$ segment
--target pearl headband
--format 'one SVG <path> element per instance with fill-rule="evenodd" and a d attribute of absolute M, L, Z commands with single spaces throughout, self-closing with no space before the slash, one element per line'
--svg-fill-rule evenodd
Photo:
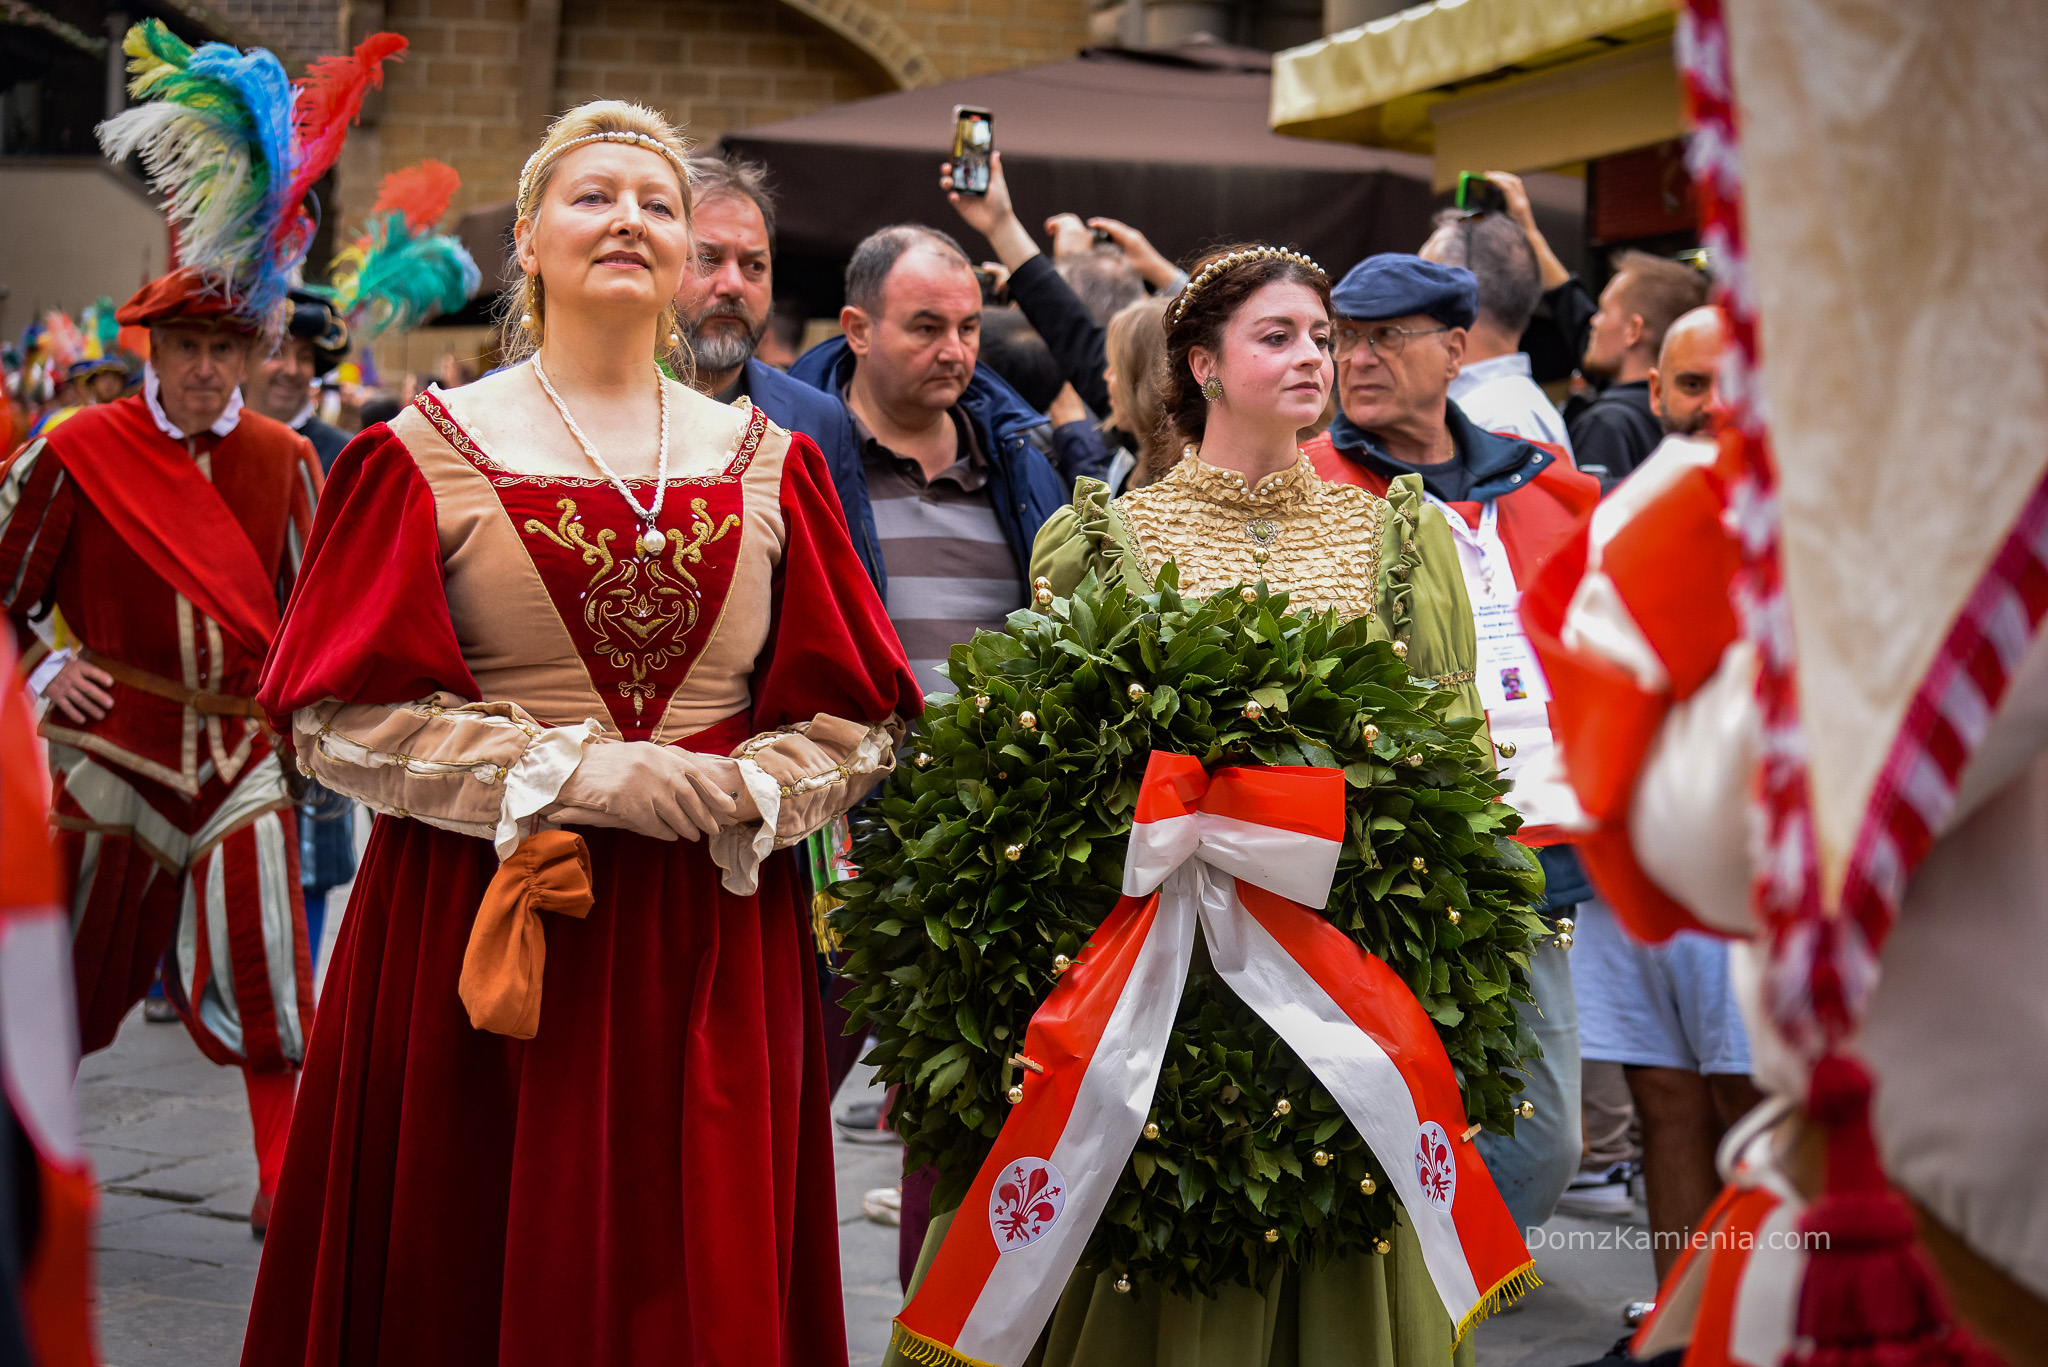
<path fill-rule="evenodd" d="M 1260 260 L 1280 260 L 1293 262 L 1319 274 L 1326 274 L 1316 262 L 1301 253 L 1274 247 L 1264 246 L 1228 254 L 1209 263 L 1183 288 L 1175 300 L 1168 320 L 1169 326 L 1178 324 L 1194 296 L 1221 274 L 1237 266 Z"/>
<path fill-rule="evenodd" d="M 572 139 L 550 150 L 545 148 L 536 151 L 525 163 L 519 178 L 517 202 L 518 211 L 523 214 L 530 208 L 529 199 L 533 184 L 542 171 L 568 151 L 594 142 L 610 142 L 633 145 L 658 153 L 669 159 L 676 169 L 686 191 L 691 183 L 691 175 L 681 155 L 663 142 L 642 133 L 627 131 L 604 131 Z"/>

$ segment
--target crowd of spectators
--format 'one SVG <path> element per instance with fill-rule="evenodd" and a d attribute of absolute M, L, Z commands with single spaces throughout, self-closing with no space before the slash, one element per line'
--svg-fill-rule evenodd
<path fill-rule="evenodd" d="M 1165 312 L 1188 278 L 1132 224 L 1060 210 L 1040 220 L 1044 247 L 1015 206 L 997 153 L 985 195 L 961 195 L 942 165 L 938 188 L 993 258 L 980 262 L 947 230 L 908 222 L 874 232 L 851 256 L 836 334 L 803 351 L 803 311 L 775 293 L 775 199 L 759 167 L 701 154 L 693 167 L 697 261 L 675 303 L 694 369 L 679 377 L 722 402 L 748 401 L 821 448 L 854 542 L 925 687 L 942 691 L 947 653 L 1028 602 L 1032 538 L 1084 477 L 1121 492 L 1154 483 L 1182 459 L 1167 422 Z M 1620 252 L 1597 298 L 1542 237 L 1519 179 L 1497 172 L 1504 212 L 1442 211 L 1414 256 L 1387 254 L 1355 269 L 1336 291 L 1332 343 L 1338 379 L 1321 420 L 1300 432 L 1324 478 L 1369 483 L 1415 472 L 1444 504 L 1536 496 L 1550 467 L 1595 476 L 1603 493 L 1627 477 L 1667 435 L 1697 434 L 1708 421 L 1724 327 L 1694 266 L 1634 251 Z M 1552 1061 L 1528 1080 L 1553 1122 L 1571 1133 L 1567 1164 L 1494 1145 L 1487 1155 L 1518 1217 L 1540 1221 L 1558 1201 L 1587 1212 L 1626 1210 L 1632 1177 L 1648 1162 L 1653 1223 L 1688 1226 L 1711 1187 L 1712 1143 L 1753 1088 L 1719 946 L 1644 951 L 1619 939 L 1565 845 L 1545 852 L 1550 916 L 1588 925 L 1591 955 L 1547 966 L 1533 1023 Z M 245 383 L 247 402 L 307 435 L 330 468 L 352 432 L 390 419 L 431 383 L 455 389 L 477 378 L 477 367 L 450 353 L 432 375 L 405 374 L 378 385 L 310 295 L 297 296 L 285 338 Z M 928 1174 L 908 1174 L 903 1191 L 870 1193 L 869 1213 L 902 1225 L 906 1272 L 922 1240 Z M 1538 319 L 1578 358 L 1578 393 L 1569 401 L 1537 384 L 1528 348 Z M 61 398 L 82 405 L 127 389 L 106 367 L 68 379 Z M 854 1138 L 887 1134 L 877 1107 L 839 1117 Z M 860 1048 L 839 1036 L 827 1004 L 835 1087 Z"/>

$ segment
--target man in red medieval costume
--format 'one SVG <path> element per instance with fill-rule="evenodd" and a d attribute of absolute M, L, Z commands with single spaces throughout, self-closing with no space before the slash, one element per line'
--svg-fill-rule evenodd
<path fill-rule="evenodd" d="M 115 314 L 121 326 L 149 329 L 152 355 L 140 394 L 82 411 L 0 464 L 0 602 L 33 668 L 44 651 L 36 626 L 56 610 L 80 648 L 46 684 L 42 725 L 54 773 L 52 822 L 68 884 L 82 1049 L 103 1049 L 161 968 L 166 993 L 204 1054 L 245 1072 L 260 1173 L 250 1224 L 260 1238 L 267 1228 L 313 1006 L 292 799 L 254 692 L 309 532 L 322 474 L 313 446 L 289 428 L 242 406 L 242 381 L 279 340 L 288 288 L 313 240 L 310 188 L 333 162 L 364 95 L 405 40 L 373 34 L 348 57 L 317 58 L 295 85 L 272 53 L 209 43 L 193 49 L 153 19 L 123 36 L 136 104 L 97 129 L 110 158 L 140 157 L 186 263 L 142 288 Z M 268 186 L 254 201 L 236 187 Z"/>
<path fill-rule="evenodd" d="M 33 627 L 54 606 L 83 647 L 46 686 L 43 724 L 55 775 L 53 823 L 70 890 L 81 1043 L 87 1053 L 107 1046 L 162 964 L 165 989 L 201 1050 L 217 1063 L 244 1068 L 261 1175 L 251 1227 L 265 1228 L 312 1007 L 294 819 L 282 769 L 251 697 L 309 528 L 321 474 L 311 446 L 288 428 L 241 406 L 239 386 L 259 335 L 198 270 L 185 267 L 144 287 L 117 314 L 123 324 L 150 328 L 152 359 L 140 394 L 85 410 L 21 450 L 0 472 L 0 597 L 24 651 L 43 653 Z"/>

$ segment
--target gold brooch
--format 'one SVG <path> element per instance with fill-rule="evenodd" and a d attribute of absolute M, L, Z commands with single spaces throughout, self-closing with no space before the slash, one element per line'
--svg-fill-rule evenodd
<path fill-rule="evenodd" d="M 1245 524 L 1244 531 L 1254 547 L 1254 562 L 1262 566 L 1267 563 L 1273 546 L 1278 542 L 1279 527 L 1269 519 L 1254 519 Z"/>

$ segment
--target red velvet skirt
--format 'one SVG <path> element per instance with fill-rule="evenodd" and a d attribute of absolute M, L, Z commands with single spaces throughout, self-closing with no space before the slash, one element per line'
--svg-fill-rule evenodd
<path fill-rule="evenodd" d="M 661 1364 L 840 1367 L 846 1362 L 827 1091 L 812 944 L 787 855 L 770 857 L 756 897 L 728 894 L 703 845 L 588 829 L 596 903 L 586 920 L 545 917 L 546 958 L 538 1035 L 525 1042 L 472 1029 L 456 990 L 472 918 L 497 864 L 487 842 L 388 817 L 377 819 L 319 1007 L 245 1342 L 244 1367 L 471 1367 Z"/>

